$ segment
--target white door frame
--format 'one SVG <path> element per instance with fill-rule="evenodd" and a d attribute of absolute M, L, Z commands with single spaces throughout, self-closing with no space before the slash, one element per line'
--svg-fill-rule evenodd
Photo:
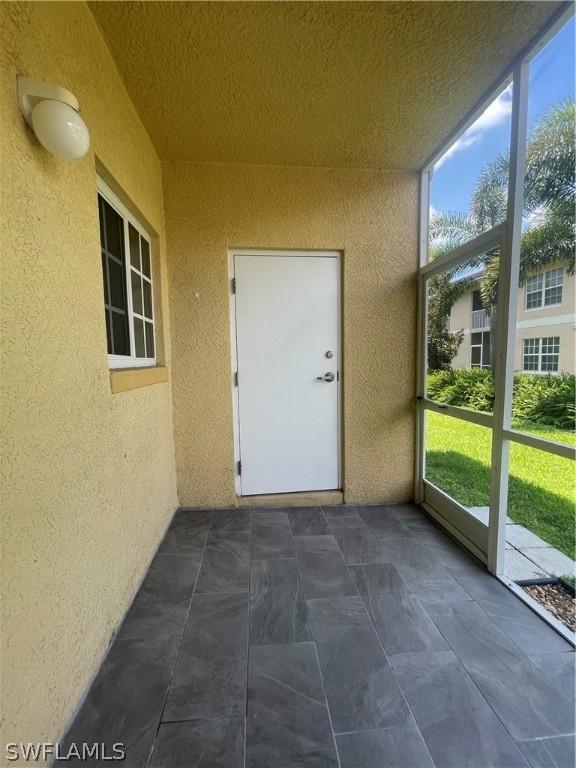
<path fill-rule="evenodd" d="M 338 489 L 342 490 L 343 480 L 343 457 L 342 390 L 343 372 L 342 339 L 342 252 L 337 250 L 254 249 L 249 248 L 233 248 L 228 250 L 228 283 L 231 361 L 230 379 L 232 395 L 234 453 L 234 472 L 236 497 L 241 497 L 241 479 L 237 469 L 241 456 L 239 417 L 239 388 L 236 384 L 237 360 L 236 296 L 233 288 L 235 275 L 234 257 L 243 255 L 284 257 L 288 256 L 305 258 L 310 257 L 336 258 L 338 262 L 338 300 L 337 304 L 338 326 L 338 337 L 337 344 L 339 367 L 336 383 L 337 387 L 338 467 Z"/>

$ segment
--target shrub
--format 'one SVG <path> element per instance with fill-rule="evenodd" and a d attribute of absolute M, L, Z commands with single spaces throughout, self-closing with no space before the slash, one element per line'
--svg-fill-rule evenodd
<path fill-rule="evenodd" d="M 528 374 L 515 375 L 514 384 L 513 417 L 539 423 L 562 429 L 575 429 L 575 417 L 576 377 L 572 375 L 550 376 L 540 376 Z"/>
<path fill-rule="evenodd" d="M 470 408 L 474 410 L 488 411 L 492 409 L 494 394 L 492 376 L 490 370 L 473 368 L 465 368 L 461 369 L 433 372 L 429 374 L 427 391 L 430 398 L 448 404 Z"/>
<path fill-rule="evenodd" d="M 516 374 L 514 381 L 513 417 L 519 419 L 563 429 L 575 429 L 576 378 L 572 375 L 550 376 L 542 376 L 531 374 Z M 427 391 L 430 398 L 440 402 L 481 411 L 492 411 L 494 396 L 493 380 L 491 370 L 464 368 L 463 369 L 435 371 L 428 375 Z"/>

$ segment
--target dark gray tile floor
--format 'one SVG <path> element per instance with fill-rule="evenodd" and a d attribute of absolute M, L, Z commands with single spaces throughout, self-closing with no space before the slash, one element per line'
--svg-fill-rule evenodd
<path fill-rule="evenodd" d="M 411 504 L 390 506 L 256 510 L 182 510 L 176 515 L 110 651 L 64 743 L 85 742 L 124 743 L 127 752 L 123 765 L 143 768 L 574 768 L 574 654 L 570 646 Z"/>

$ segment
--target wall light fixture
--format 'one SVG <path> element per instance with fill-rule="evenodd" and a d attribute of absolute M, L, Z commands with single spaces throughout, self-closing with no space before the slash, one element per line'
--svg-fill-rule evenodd
<path fill-rule="evenodd" d="M 88 129 L 79 113 L 80 109 L 78 101 L 74 95 L 62 87 L 18 76 L 17 87 L 19 105 L 25 119 L 36 135 L 41 144 L 53 155 L 60 158 L 73 160 L 82 158 L 88 151 L 90 146 L 90 138 Z"/>

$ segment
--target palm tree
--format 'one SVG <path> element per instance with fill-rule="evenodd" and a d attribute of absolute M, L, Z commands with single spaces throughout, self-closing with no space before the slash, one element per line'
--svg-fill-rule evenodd
<path fill-rule="evenodd" d="M 575 144 L 576 106 L 573 100 L 567 100 L 544 113 L 531 130 L 527 144 L 523 226 L 520 255 L 520 286 L 534 272 L 552 263 L 562 263 L 571 275 L 575 269 L 575 199 L 576 195 Z M 429 361 L 440 360 L 440 367 L 448 367 L 458 348 L 458 334 L 450 334 L 444 326 L 453 304 L 479 280 L 483 306 L 491 315 L 491 331 L 495 328 L 498 287 L 499 249 L 493 249 L 462 268 L 444 273 L 431 280 L 429 310 Z M 508 153 L 499 155 L 485 166 L 476 184 L 468 214 L 448 211 L 434 214 L 430 222 L 430 258 L 434 259 L 504 221 L 506 217 L 509 158 Z M 491 343 L 496 336 L 491 332 Z M 452 358 L 447 360 L 453 348 Z"/>

